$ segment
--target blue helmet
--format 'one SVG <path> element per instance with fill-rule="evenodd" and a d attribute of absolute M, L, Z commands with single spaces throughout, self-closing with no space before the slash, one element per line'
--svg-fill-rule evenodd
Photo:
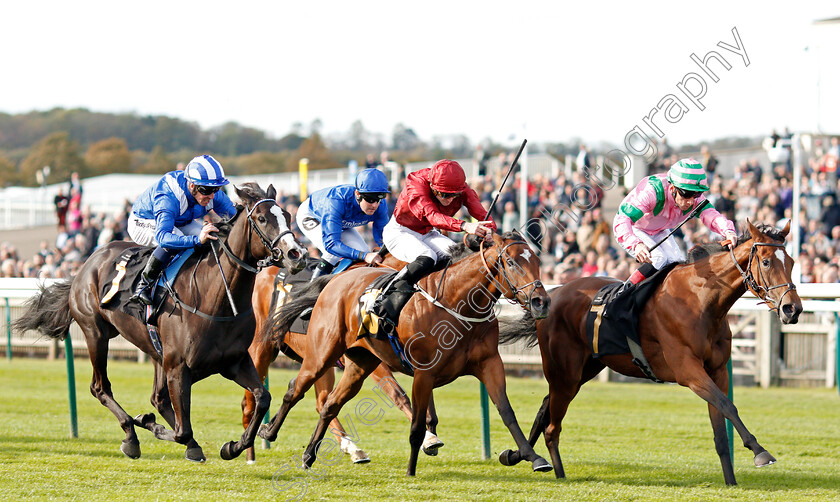
<path fill-rule="evenodd" d="M 375 168 L 369 168 L 361 171 L 356 175 L 355 182 L 355 187 L 361 194 L 368 193 L 373 193 L 386 194 L 390 192 L 390 189 L 388 180 L 384 173 Z"/>
<path fill-rule="evenodd" d="M 195 185 L 212 186 L 218 187 L 226 185 L 230 182 L 226 178 L 222 167 L 220 163 L 210 155 L 202 155 L 193 158 L 185 168 L 185 175 L 187 179 Z"/>

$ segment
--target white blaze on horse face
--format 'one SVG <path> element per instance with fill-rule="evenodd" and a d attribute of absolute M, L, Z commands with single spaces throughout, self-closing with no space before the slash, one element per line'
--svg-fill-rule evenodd
<path fill-rule="evenodd" d="M 527 261 L 529 261 L 531 256 L 532 256 L 530 249 L 526 249 L 522 254 L 521 256 Z"/>
<path fill-rule="evenodd" d="M 273 205 L 275 206 L 271 206 L 270 211 L 277 219 L 277 225 L 281 233 L 288 231 L 289 229 L 287 225 L 286 220 L 281 207 L 277 205 Z M 286 245 L 292 248 L 297 249 L 298 247 L 293 235 L 291 234 L 285 234 L 281 239 L 281 241 L 284 241 Z"/>
<path fill-rule="evenodd" d="M 779 249 L 775 251 L 776 258 L 777 257 L 782 264 L 784 272 L 787 273 L 785 259 L 785 254 L 784 250 L 780 249 Z"/>

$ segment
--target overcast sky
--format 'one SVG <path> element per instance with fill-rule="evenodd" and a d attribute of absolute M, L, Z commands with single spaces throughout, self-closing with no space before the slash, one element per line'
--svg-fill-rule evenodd
<path fill-rule="evenodd" d="M 474 142 L 490 136 L 498 141 L 565 141 L 573 137 L 618 144 L 668 93 L 679 97 L 689 109 L 675 124 L 665 121 L 661 114 L 653 119 L 673 145 L 733 135 L 761 135 L 777 129 L 814 130 L 817 119 L 817 68 L 813 20 L 840 16 L 838 2 L 561 2 L 557 1 L 287 2 L 199 2 L 170 0 L 138 2 L 6 2 L 2 3 L 0 111 L 14 113 L 58 107 L 172 116 L 209 128 L 230 121 L 264 130 L 276 138 L 287 134 L 294 122 L 310 123 L 319 117 L 325 134 L 345 131 L 358 119 L 369 130 L 389 134 L 400 121 L 426 140 L 437 134 L 467 134 Z M 702 112 L 676 86 L 691 71 L 703 76 L 707 85 Z M 709 64 L 720 80 L 715 84 L 690 58 L 693 53 L 701 58 L 714 49 L 732 66 L 728 72 L 715 62 Z M 718 46 L 719 41 L 736 47 L 732 28 L 736 28 L 750 65 L 741 56 Z M 840 54 L 834 54 L 834 67 L 840 67 Z"/>

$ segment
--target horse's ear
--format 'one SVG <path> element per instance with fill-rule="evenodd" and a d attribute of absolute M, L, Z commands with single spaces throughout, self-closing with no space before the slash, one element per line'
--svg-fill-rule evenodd
<path fill-rule="evenodd" d="M 238 198 L 244 202 L 243 192 L 240 188 L 235 185 L 233 185 L 234 190 L 238 197 Z"/>
<path fill-rule="evenodd" d="M 746 219 L 748 227 L 748 230 L 753 239 L 753 240 L 757 240 L 762 234 L 758 229 L 757 227 L 753 225 L 749 218 L 748 218 Z"/>
<path fill-rule="evenodd" d="M 273 184 L 270 184 L 267 189 L 266 192 L 267 198 L 276 200 L 276 196 L 277 194 L 276 190 L 273 186 Z"/>
<path fill-rule="evenodd" d="M 782 238 L 786 238 L 789 233 L 791 224 L 791 220 L 789 218 L 784 228 L 781 232 Z"/>

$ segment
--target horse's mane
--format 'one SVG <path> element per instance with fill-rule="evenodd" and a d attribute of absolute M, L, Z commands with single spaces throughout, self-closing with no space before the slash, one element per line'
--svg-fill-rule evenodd
<path fill-rule="evenodd" d="M 261 200 L 267 198 L 267 193 L 255 182 L 244 182 L 241 186 L 237 186 L 240 198 L 252 202 L 256 202 Z M 235 206 L 237 212 L 229 218 L 223 219 L 214 225 L 220 230 L 216 235 L 221 242 L 225 241 L 229 236 L 233 228 L 235 222 L 244 211 L 246 206 L 237 203 Z M 209 246 L 202 246 L 200 252 L 196 255 L 204 256 L 210 252 Z"/>
<path fill-rule="evenodd" d="M 461 241 L 449 250 L 451 254 L 450 259 L 451 263 L 457 262 L 474 254 L 480 249 L 477 245 L 473 248 L 466 245 Z M 501 237 L 506 240 L 514 240 L 525 241 L 521 234 L 514 230 L 502 234 Z"/>
<path fill-rule="evenodd" d="M 688 253 L 688 257 L 686 263 L 693 263 L 714 254 L 720 253 L 729 250 L 718 242 L 711 242 L 694 245 Z M 757 224 L 756 227 L 762 234 L 778 242 L 785 242 L 780 229 L 768 224 Z M 736 247 L 750 239 L 751 236 L 748 230 L 743 230 L 736 243 Z"/>

